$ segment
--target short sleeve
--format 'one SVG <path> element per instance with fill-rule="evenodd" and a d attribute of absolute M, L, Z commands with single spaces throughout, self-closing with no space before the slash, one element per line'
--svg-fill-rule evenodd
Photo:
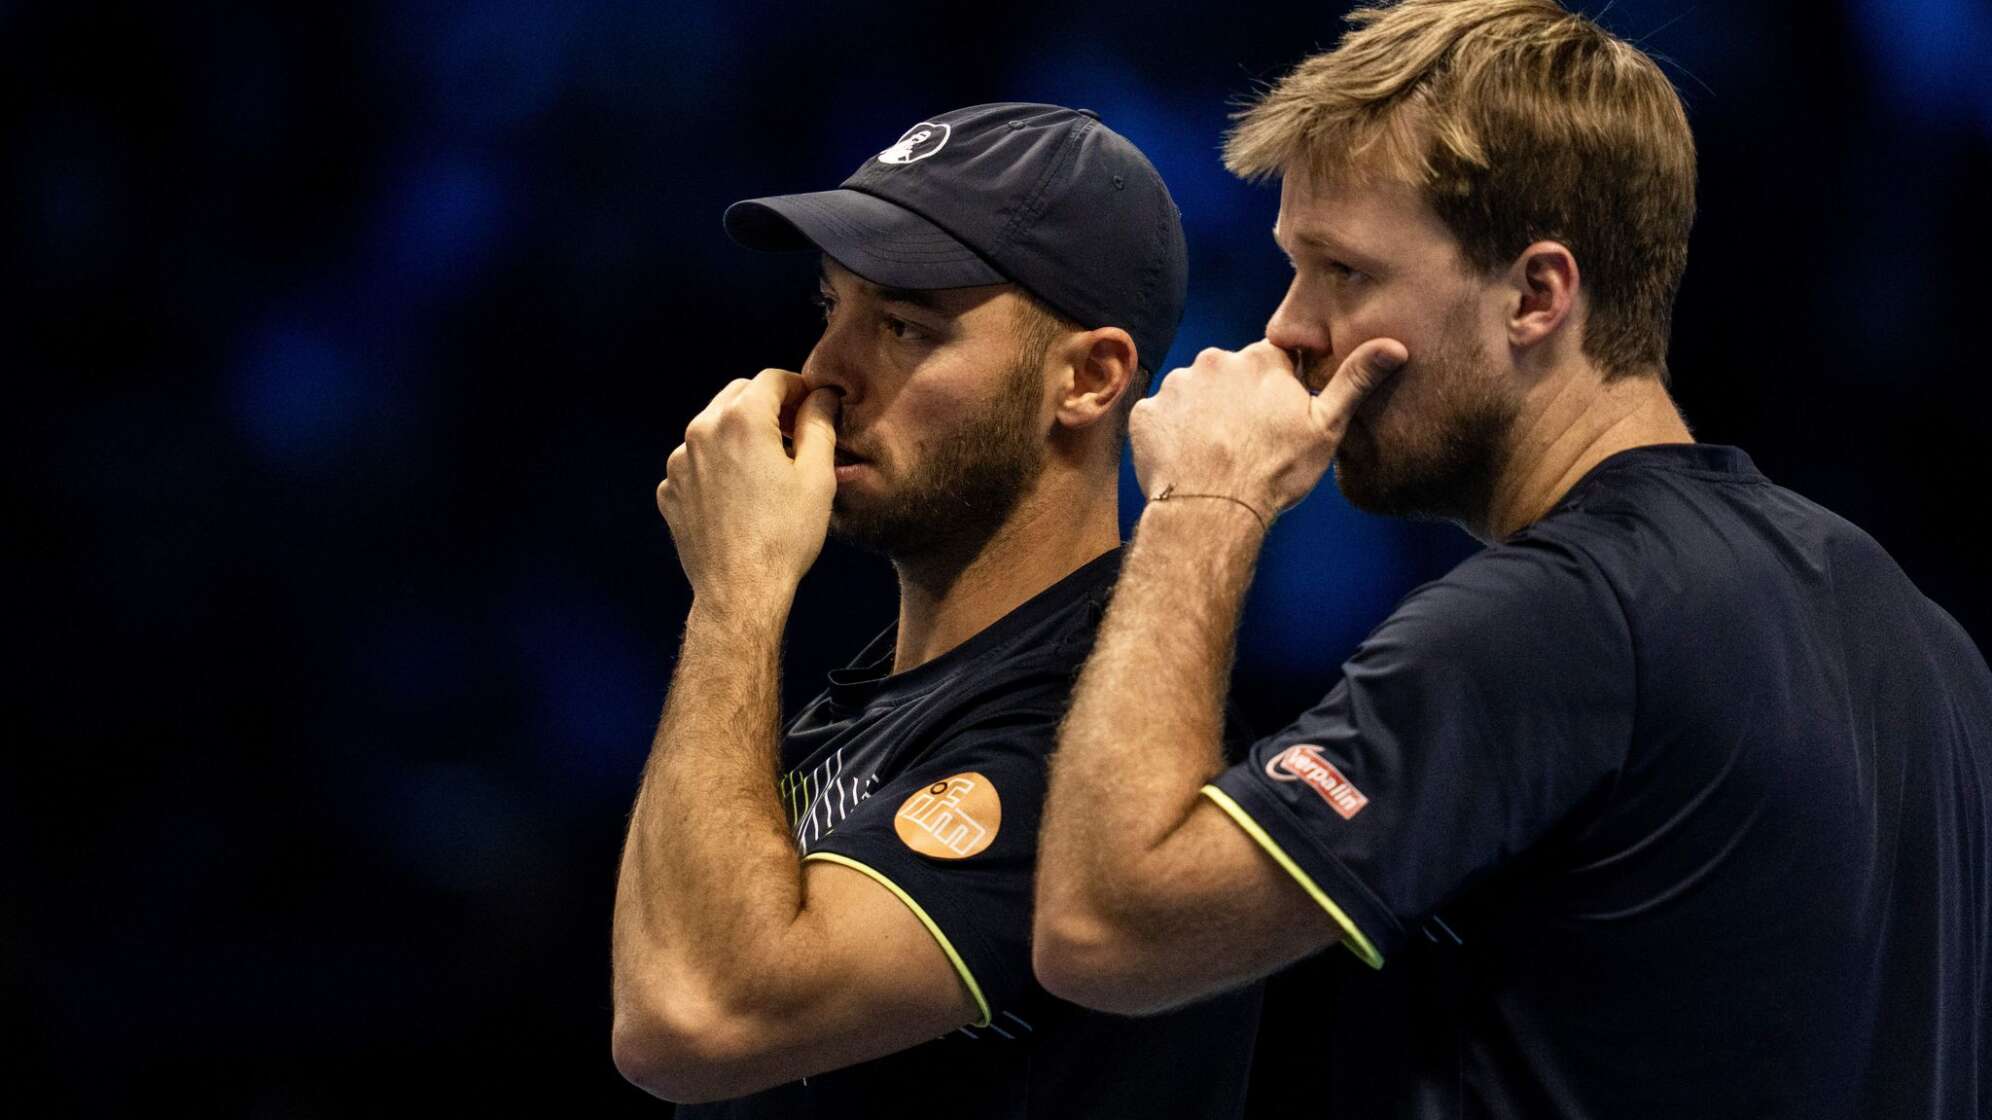
<path fill-rule="evenodd" d="M 1375 967 L 1447 901 L 1527 850 L 1611 781 L 1629 751 L 1636 698 L 1630 639 L 1616 595 L 1596 566 L 1579 551 L 1556 541 L 1526 538 L 1481 552 L 1443 579 L 1416 591 L 1354 652 L 1336 689 L 1288 728 L 1254 745 L 1244 760 L 1203 790 L 1343 926 L 1345 945 Z"/>
<path fill-rule="evenodd" d="M 834 861 L 872 877 L 906 904 L 925 925 L 956 968 L 979 1008 L 979 1026 L 988 1024 L 995 1011 L 1015 1004 L 1035 990 L 1029 952 L 1036 841 L 1046 784 L 1045 762 L 1055 733 L 1056 713 L 1042 713 L 956 730 L 938 749 L 878 789 L 812 846 L 803 859 Z"/>

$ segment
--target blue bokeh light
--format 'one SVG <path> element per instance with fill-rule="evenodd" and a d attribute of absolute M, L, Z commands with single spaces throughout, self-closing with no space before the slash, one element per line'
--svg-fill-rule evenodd
<path fill-rule="evenodd" d="M 1948 121 L 1976 119 L 1981 128 L 1992 133 L 1992 7 L 1979 0 L 1851 0 L 1852 16 L 1860 31 L 1858 38 L 1893 95 L 1905 99 L 1916 116 Z"/>
<path fill-rule="evenodd" d="M 1342 660 L 1388 611 L 1403 588 L 1404 535 L 1399 525 L 1354 511 L 1340 495 L 1332 476 L 1324 476 L 1314 493 L 1282 517 L 1261 555 L 1252 595 L 1254 606 L 1246 615 L 1241 634 L 1241 660 L 1297 676 L 1318 676 L 1332 682 Z"/>
<path fill-rule="evenodd" d="M 368 395 L 352 354 L 335 338 L 313 323 L 285 322 L 266 327 L 253 337 L 244 359 L 237 364 L 232 386 L 234 413 L 250 448 L 269 466 L 317 469 L 335 462 L 351 442 L 368 407 Z"/>
<path fill-rule="evenodd" d="M 547 775 L 582 797 L 616 800 L 627 796 L 629 783 L 642 767 L 660 706 L 667 669 L 659 654 L 642 639 L 623 612 L 569 589 L 542 584 L 521 588 L 512 627 L 517 655 L 532 683 L 532 717 L 538 725 L 532 737 Z"/>
<path fill-rule="evenodd" d="M 497 173 L 484 162 L 459 154 L 440 154 L 418 164 L 405 175 L 392 195 L 384 231 L 387 241 L 385 281 L 412 294 L 443 280 L 460 287 L 467 273 L 482 263 L 505 229 L 507 193 Z"/>
<path fill-rule="evenodd" d="M 410 29 L 424 59 L 434 117 L 454 132 L 493 133 L 527 123 L 546 111 L 563 88 L 576 11 L 569 5 L 531 3 L 526 0 L 477 0 L 449 10 L 412 6 L 405 14 L 425 21 Z"/>

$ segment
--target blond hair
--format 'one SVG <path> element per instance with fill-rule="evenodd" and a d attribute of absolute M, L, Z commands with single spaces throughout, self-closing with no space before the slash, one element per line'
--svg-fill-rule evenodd
<path fill-rule="evenodd" d="M 1506 268 L 1526 246 L 1541 239 L 1561 242 L 1575 255 L 1590 305 L 1581 349 L 1609 376 L 1654 372 L 1663 378 L 1673 304 L 1685 263 L 1694 206 L 1695 150 L 1684 110 L 1672 85 L 1648 55 L 1552 0 L 1402 0 L 1350 13 L 1351 28 L 1334 49 L 1309 57 L 1239 114 L 1224 146 L 1226 167 L 1254 181 L 1303 169 L 1331 180 L 1371 181 L 1381 175 L 1414 185 L 1459 241 L 1469 264 L 1488 274 Z"/>

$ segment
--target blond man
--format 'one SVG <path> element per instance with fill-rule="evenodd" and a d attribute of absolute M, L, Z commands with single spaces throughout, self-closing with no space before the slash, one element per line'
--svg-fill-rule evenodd
<path fill-rule="evenodd" d="M 1225 149 L 1232 170 L 1282 186 L 1275 236 L 1295 275 L 1261 342 L 1234 353 L 1208 349 L 1132 413 L 1134 461 L 1150 500 L 1059 739 L 1040 849 L 1034 965 L 1049 990 L 1100 1009 L 1144 1013 L 1238 985 L 1338 942 L 1348 951 L 1315 1018 L 1318 1060 L 1288 1084 L 1320 1095 L 1322 1115 L 1374 1117 L 1982 1117 L 1992 1114 L 1992 674 L 1967 636 L 1862 531 L 1763 477 L 1739 449 L 1696 444 L 1668 394 L 1667 339 L 1693 212 L 1695 155 L 1684 109 L 1651 58 L 1549 0 L 1408 0 L 1360 12 L 1337 48 L 1308 59 L 1243 114 Z M 1326 698 L 1227 770 L 1217 743 L 1239 605 L 1270 521 L 1306 494 L 1332 463 L 1345 496 L 1370 511 L 1454 519 L 1489 546 L 1444 578 L 1415 591 L 1359 648 Z"/>

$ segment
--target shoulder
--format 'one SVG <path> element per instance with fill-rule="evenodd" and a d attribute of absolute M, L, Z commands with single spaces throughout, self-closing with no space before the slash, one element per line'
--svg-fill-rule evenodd
<path fill-rule="evenodd" d="M 999 760 L 1029 770 L 1040 769 L 1053 748 L 1078 666 L 1065 657 L 1049 655 L 979 663 L 965 667 L 941 685 L 904 704 L 868 731 L 871 736 L 889 736 L 896 744 L 892 773 L 930 765 L 949 765 L 953 759 Z"/>
<path fill-rule="evenodd" d="M 1538 526 L 1470 557 L 1445 576 L 1415 589 L 1378 630 L 1376 638 L 1399 632 L 1455 648 L 1476 648 L 1491 636 L 1559 628 L 1624 631 L 1623 613 L 1611 577 L 1583 536 Z"/>
<path fill-rule="evenodd" d="M 1074 671 L 1048 663 L 1010 676 L 1007 683 L 978 688 L 949 706 L 946 716 L 936 726 L 931 754 L 996 747 L 1041 758 L 1050 754 L 1069 696 Z"/>
<path fill-rule="evenodd" d="M 1406 703 L 1475 710 L 1522 701 L 1526 697 L 1591 689 L 1617 694 L 1634 669 L 1631 626 L 1612 582 L 1586 549 L 1557 535 L 1530 532 L 1474 555 L 1443 577 L 1413 590 L 1344 663 L 1344 684 L 1375 703 L 1394 695 Z"/>

